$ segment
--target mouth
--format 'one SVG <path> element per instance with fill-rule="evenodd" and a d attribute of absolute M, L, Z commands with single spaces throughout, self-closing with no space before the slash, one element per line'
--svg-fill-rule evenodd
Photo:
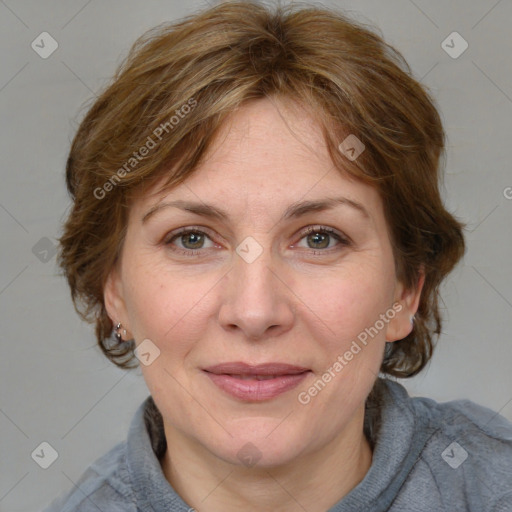
<path fill-rule="evenodd" d="M 310 369 L 304 367 L 281 363 L 267 363 L 254 366 L 241 362 L 228 362 L 202 369 L 203 371 L 218 388 L 232 397 L 244 401 L 259 402 L 272 399 L 294 388 L 311 373 Z"/>

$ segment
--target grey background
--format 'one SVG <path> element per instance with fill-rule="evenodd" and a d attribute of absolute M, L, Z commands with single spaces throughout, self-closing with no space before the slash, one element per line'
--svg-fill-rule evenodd
<path fill-rule="evenodd" d="M 83 107 L 112 74 L 136 37 L 162 21 L 176 19 L 208 4 L 204 1 L 118 0 L 103 2 L 96 0 L 0 0 L 1 68 L 0 72 L 1 160 L 0 217 L 1 239 L 0 292 L 1 331 L 0 384 L 0 512 L 38 511 L 62 491 L 70 489 L 89 464 L 125 437 L 134 411 L 148 393 L 139 369 L 129 373 L 117 369 L 104 358 L 96 347 L 92 328 L 82 323 L 74 312 L 64 280 L 59 276 L 51 250 L 70 204 L 64 188 L 64 164 L 71 139 L 84 111 Z M 405 383 L 411 394 L 428 396 L 441 401 L 467 397 L 512 419 L 512 345 L 510 336 L 512 312 L 511 232 L 512 208 L 512 175 L 510 166 L 512 99 L 511 39 L 512 2 L 508 0 L 428 0 L 351 1 L 323 2 L 342 7 L 359 19 L 378 25 L 388 41 L 402 51 L 415 73 L 430 88 L 438 102 L 449 137 L 445 197 L 449 208 L 467 223 L 468 254 L 444 286 L 445 328 L 432 363 L 421 375 Z M 453 30 L 459 32 L 470 46 L 457 60 L 450 57 L 440 45 Z M 45 440 L 58 452 L 58 459 L 45 471 L 32 460 L 31 453 Z M 48 31 L 59 45 L 54 54 L 43 60 L 30 46 L 42 31 Z"/>

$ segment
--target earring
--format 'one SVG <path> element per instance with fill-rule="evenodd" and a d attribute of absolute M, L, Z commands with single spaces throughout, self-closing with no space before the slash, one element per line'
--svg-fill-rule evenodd
<path fill-rule="evenodd" d="M 410 321 L 411 325 L 414 325 L 415 317 L 415 315 L 413 315 L 410 317 Z"/>
<path fill-rule="evenodd" d="M 124 341 L 119 331 L 121 330 L 122 326 L 123 325 L 119 322 L 118 322 L 115 327 L 115 336 L 118 342 L 120 343 Z M 124 336 L 126 336 L 127 332 L 126 329 L 123 329 L 122 331 Z"/>

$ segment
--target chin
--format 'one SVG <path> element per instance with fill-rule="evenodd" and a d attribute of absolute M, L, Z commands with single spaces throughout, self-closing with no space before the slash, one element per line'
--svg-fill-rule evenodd
<path fill-rule="evenodd" d="M 304 451 L 304 436 L 297 431 L 293 433 L 284 429 L 279 433 L 279 423 L 274 419 L 253 418 L 242 420 L 234 427 L 226 427 L 232 438 L 223 431 L 221 439 L 215 440 L 211 438 L 208 441 L 208 449 L 217 457 L 231 464 L 248 467 L 269 468 L 285 465 L 291 462 Z"/>

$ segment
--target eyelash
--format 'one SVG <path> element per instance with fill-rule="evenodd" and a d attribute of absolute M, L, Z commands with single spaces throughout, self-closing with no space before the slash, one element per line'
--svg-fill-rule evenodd
<path fill-rule="evenodd" d="M 326 234 L 335 239 L 340 243 L 336 246 L 331 248 L 319 250 L 309 249 L 310 253 L 316 256 L 331 252 L 340 246 L 347 247 L 351 245 L 351 240 L 347 236 L 343 235 L 332 228 L 325 226 L 320 225 L 312 226 L 307 228 L 300 233 L 299 242 L 305 237 L 312 233 L 321 233 Z"/>
<path fill-rule="evenodd" d="M 345 247 L 352 245 L 352 241 L 347 237 L 341 234 L 332 228 L 325 226 L 317 225 L 315 226 L 311 226 L 302 231 L 300 234 L 299 242 L 304 238 L 313 233 L 321 233 L 326 234 L 336 239 L 339 243 L 337 246 L 330 248 L 318 250 L 312 249 L 307 249 L 312 256 L 321 256 L 331 252 L 340 246 Z M 183 235 L 193 233 L 207 236 L 212 242 L 214 242 L 206 229 L 198 226 L 190 226 L 179 230 L 170 234 L 170 237 L 165 240 L 165 245 L 170 247 L 173 252 L 189 257 L 198 257 L 204 255 L 204 249 L 182 249 L 172 247 L 172 242 Z"/>

